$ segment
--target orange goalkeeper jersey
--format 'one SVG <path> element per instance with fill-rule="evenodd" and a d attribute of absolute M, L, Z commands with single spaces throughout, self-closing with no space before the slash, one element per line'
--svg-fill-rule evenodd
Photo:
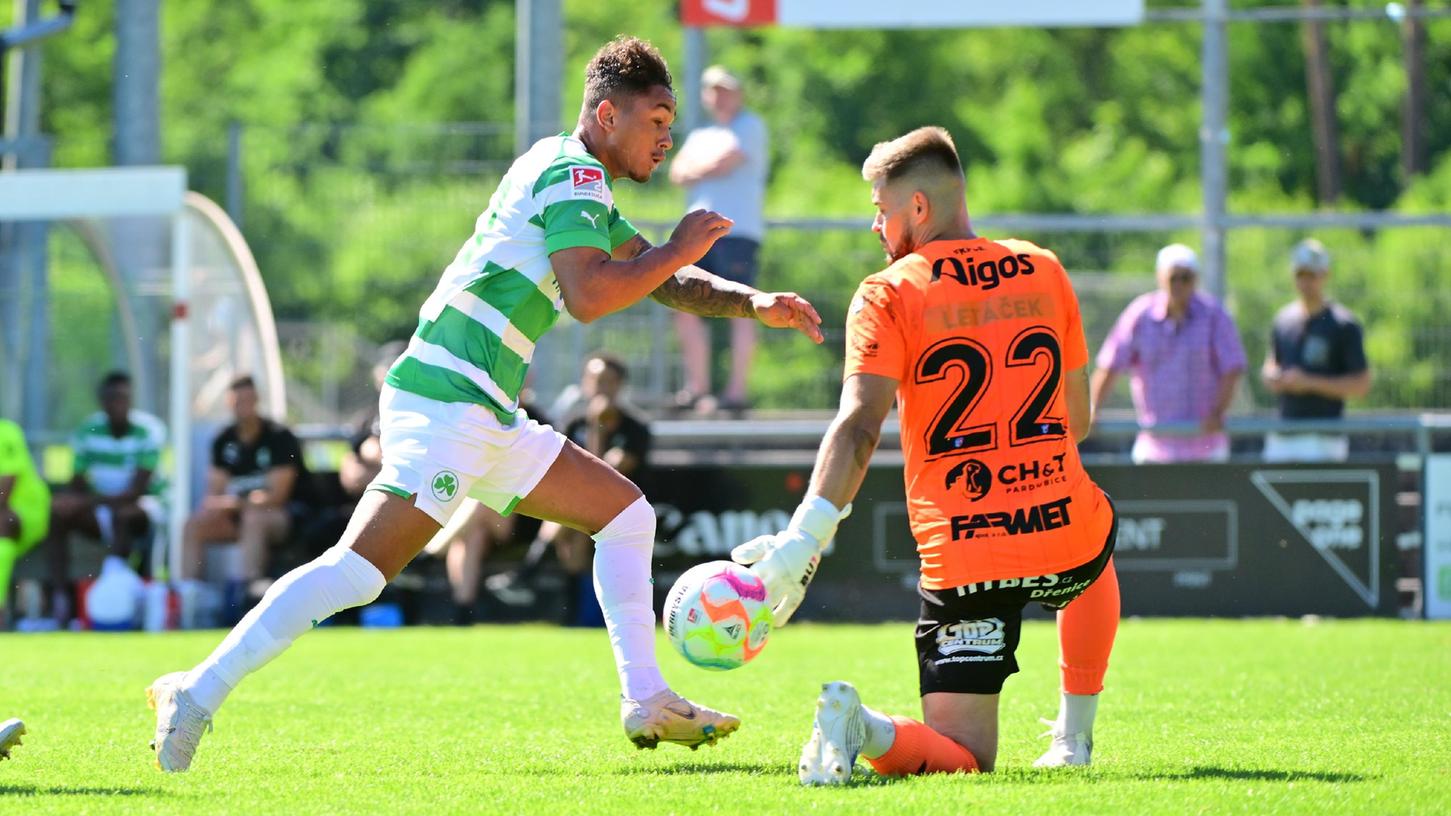
<path fill-rule="evenodd" d="M 932 242 L 862 282 L 850 307 L 844 376 L 862 373 L 896 378 L 910 524 L 921 556 L 921 586 L 934 591 L 983 581 L 1047 575 L 1088 562 L 1103 549 L 1113 513 L 1105 496 L 1086 474 L 1069 434 L 1063 375 L 1089 361 L 1076 296 L 1062 266 L 1052 253 L 1027 242 L 977 239 Z"/>

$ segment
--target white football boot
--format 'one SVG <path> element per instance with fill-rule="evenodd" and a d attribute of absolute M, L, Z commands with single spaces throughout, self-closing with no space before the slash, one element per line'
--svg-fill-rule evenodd
<path fill-rule="evenodd" d="M 0 723 L 0 760 L 9 758 L 11 749 L 21 744 L 21 737 L 28 732 L 23 722 L 17 718 L 13 718 Z"/>
<path fill-rule="evenodd" d="M 1040 736 L 1052 737 L 1049 749 L 1032 764 L 1036 768 L 1052 768 L 1070 766 L 1086 766 L 1091 764 L 1092 742 L 1092 732 L 1067 733 L 1060 722 L 1043 719 L 1039 720 L 1051 729 Z"/>
<path fill-rule="evenodd" d="M 702 744 L 712 745 L 734 732 L 740 725 L 739 718 L 692 703 L 669 689 L 665 689 L 641 702 L 622 697 L 622 720 L 627 737 L 640 749 L 654 749 L 661 741 L 685 745 L 695 751 Z"/>
<path fill-rule="evenodd" d="M 212 729 L 212 715 L 194 701 L 189 693 L 178 687 L 186 673 L 175 672 L 160 677 L 146 690 L 148 706 L 157 713 L 157 724 L 151 747 L 155 753 L 155 764 L 161 770 L 167 772 L 179 772 L 187 770 L 203 733 Z"/>
<path fill-rule="evenodd" d="M 838 681 L 824 684 L 818 700 L 812 735 L 803 748 L 798 770 L 799 779 L 803 785 L 844 785 L 850 780 L 854 764 L 865 740 L 865 720 L 858 692 L 848 682 Z"/>

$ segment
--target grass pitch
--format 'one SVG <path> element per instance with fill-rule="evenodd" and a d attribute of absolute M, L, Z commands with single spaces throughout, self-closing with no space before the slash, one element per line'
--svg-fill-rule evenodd
<path fill-rule="evenodd" d="M 854 681 L 868 704 L 891 713 L 919 715 L 910 626 L 792 626 L 776 634 L 759 661 L 735 672 L 713 673 L 691 668 L 661 644 L 662 665 L 679 692 L 743 716 L 743 730 L 714 748 L 638 751 L 625 740 L 618 722 L 615 680 L 603 632 L 534 627 L 390 630 L 325 629 L 312 633 L 232 695 L 188 774 L 165 776 L 153 768 L 146 745 L 155 721 L 144 705 L 143 687 L 162 672 L 192 665 L 218 641 L 221 633 L 150 635 L 1 635 L 0 717 L 23 716 L 31 731 L 11 762 L 0 763 L 0 813 L 428 813 L 871 813 L 1447 813 L 1451 802 L 1451 625 L 1393 621 L 1127 621 L 1123 623 L 1099 717 L 1093 767 L 1048 773 L 1027 767 L 1045 745 L 1037 718 L 1056 713 L 1056 647 L 1052 625 L 1028 623 L 1019 658 L 1024 670 L 1005 689 L 998 774 L 885 780 L 866 773 L 848 789 L 802 789 L 793 768 L 822 680 Z"/>

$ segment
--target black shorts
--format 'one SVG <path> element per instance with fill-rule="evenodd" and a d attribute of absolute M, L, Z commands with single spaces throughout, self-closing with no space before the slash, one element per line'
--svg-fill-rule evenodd
<path fill-rule="evenodd" d="M 749 286 L 754 286 L 758 269 L 757 258 L 760 244 L 756 241 L 746 238 L 727 236 L 718 240 L 707 253 L 696 265 L 717 276 Z"/>
<path fill-rule="evenodd" d="M 939 692 L 983 694 L 999 694 L 1007 678 L 1019 670 L 1015 653 L 1020 640 L 1023 608 L 1034 601 L 1052 609 L 1061 609 L 1087 589 L 1101 574 L 1114 550 L 1118 519 L 1115 511 L 1107 539 L 1100 553 L 1088 562 L 1060 573 L 987 582 L 938 591 L 919 589 L 922 604 L 915 635 L 919 664 L 920 693 Z"/>

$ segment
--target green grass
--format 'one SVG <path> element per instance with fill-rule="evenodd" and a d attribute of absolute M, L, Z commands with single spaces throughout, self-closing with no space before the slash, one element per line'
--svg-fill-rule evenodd
<path fill-rule="evenodd" d="M 0 717 L 22 716 L 32 731 L 12 761 L 0 765 L 0 813 L 625 813 L 1034 813 L 1447 813 L 1451 803 L 1451 625 L 1398 621 L 1124 621 L 1097 724 L 1095 766 L 1053 773 L 1028 768 L 1045 744 L 1037 718 L 1055 713 L 1057 680 L 1054 629 L 1040 622 L 1027 625 L 1019 658 L 1024 670 L 1009 682 L 1002 704 L 1002 742 L 998 774 L 885 780 L 867 775 L 849 789 L 801 789 L 793 769 L 820 682 L 840 678 L 855 681 L 868 704 L 891 713 L 918 714 L 910 626 L 793 626 L 778 633 L 759 661 L 733 673 L 704 673 L 663 652 L 665 671 L 681 692 L 744 717 L 743 730 L 713 749 L 637 751 L 622 737 L 607 643 L 601 632 L 534 627 L 379 630 L 325 629 L 312 634 L 233 693 L 188 775 L 164 776 L 152 767 L 146 745 L 154 723 L 141 691 L 158 673 L 193 664 L 221 635 L 0 635 Z"/>

